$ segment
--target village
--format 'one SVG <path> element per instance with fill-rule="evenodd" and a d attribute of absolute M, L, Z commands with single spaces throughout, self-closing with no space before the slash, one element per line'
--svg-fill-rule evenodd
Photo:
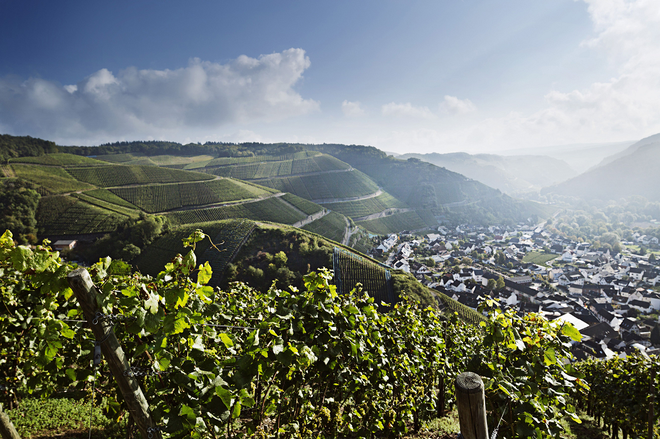
<path fill-rule="evenodd" d="M 653 253 L 643 256 L 628 251 L 625 245 L 642 245 L 658 250 L 658 239 L 635 233 L 631 242 L 623 242 L 623 251 L 616 253 L 607 248 L 594 248 L 589 243 L 573 241 L 548 230 L 541 224 L 536 226 L 519 225 L 515 227 L 485 227 L 462 225 L 452 229 L 441 226 L 436 232 L 423 236 L 404 233 L 390 235 L 372 250 L 372 255 L 380 259 L 389 267 L 411 273 L 424 285 L 475 310 L 487 298 L 497 299 L 502 310 L 512 309 L 519 313 L 540 313 L 548 319 L 569 322 L 582 333 L 582 341 L 574 343 L 571 350 L 577 359 L 623 357 L 638 350 L 646 355 L 660 352 L 660 269 Z"/>

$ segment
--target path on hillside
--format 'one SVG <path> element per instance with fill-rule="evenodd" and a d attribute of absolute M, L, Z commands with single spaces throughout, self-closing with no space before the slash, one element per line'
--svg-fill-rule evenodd
<path fill-rule="evenodd" d="M 446 203 L 440 205 L 443 207 L 456 207 L 461 206 L 472 205 L 480 202 L 482 200 L 477 200 L 471 201 L 467 200 L 463 200 L 458 202 Z"/>
<path fill-rule="evenodd" d="M 281 197 L 287 193 L 282 192 L 277 193 L 265 195 L 255 198 L 225 202 L 202 205 L 198 205 L 186 206 L 165 211 L 156 213 L 161 214 L 168 214 L 181 211 L 194 210 L 203 210 L 221 207 L 245 204 L 257 202 L 267 199 L 275 197 Z"/>
<path fill-rule="evenodd" d="M 327 209 L 322 209 L 322 210 L 313 214 L 309 215 L 304 219 L 292 224 L 293 227 L 300 228 L 316 220 L 321 218 L 330 213 L 331 212 Z"/>
<path fill-rule="evenodd" d="M 376 219 L 391 215 L 397 213 L 401 213 L 408 212 L 414 210 L 411 208 L 389 208 L 385 210 L 377 213 L 376 213 L 361 217 L 357 218 L 353 218 L 354 221 L 364 221 Z"/>
<path fill-rule="evenodd" d="M 291 174 L 274 176 L 270 177 L 263 177 L 248 179 L 243 179 L 246 181 L 254 182 L 268 180 L 289 178 L 292 177 L 311 176 L 325 174 L 336 173 L 351 172 L 355 170 L 353 167 L 351 167 L 344 169 L 339 169 L 322 171 L 318 171 L 303 173 Z"/>
<path fill-rule="evenodd" d="M 374 198 L 384 193 L 380 187 L 376 192 L 362 196 L 345 198 L 321 199 L 309 200 L 317 204 L 328 204 L 342 202 L 359 201 L 367 199 Z"/>

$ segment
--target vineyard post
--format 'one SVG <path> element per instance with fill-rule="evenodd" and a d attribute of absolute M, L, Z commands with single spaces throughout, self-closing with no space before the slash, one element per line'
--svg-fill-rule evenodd
<path fill-rule="evenodd" d="M 149 413 L 146 399 L 136 379 L 132 377 L 123 375 L 125 371 L 129 369 L 129 364 L 111 326 L 106 327 L 102 324 L 92 324 L 98 312 L 101 312 L 96 302 L 100 296 L 87 270 L 83 268 L 79 268 L 68 274 L 68 282 L 80 303 L 87 321 L 88 321 L 97 341 L 103 341 L 100 344 L 102 352 L 108 362 L 109 367 L 127 404 L 130 413 L 144 438 L 157 439 L 161 437 L 159 431 Z"/>
<path fill-rule="evenodd" d="M 2 409 L 2 405 L 0 403 L 0 436 L 3 439 L 21 439 L 13 424 L 11 420 L 8 416 Z"/>
<path fill-rule="evenodd" d="M 648 438 L 653 439 L 654 435 L 654 406 L 655 382 L 654 384 L 655 378 L 655 366 L 653 363 L 651 366 L 650 382 L 649 391 L 650 395 L 649 402 L 649 407 L 648 430 Z"/>
<path fill-rule="evenodd" d="M 488 439 L 488 431 L 486 415 L 484 385 L 481 377 L 477 374 L 470 372 L 462 372 L 456 379 L 455 388 L 461 433 L 465 439 Z"/>

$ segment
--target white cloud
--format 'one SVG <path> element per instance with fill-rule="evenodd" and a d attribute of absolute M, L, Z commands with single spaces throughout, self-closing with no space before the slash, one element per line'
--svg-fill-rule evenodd
<path fill-rule="evenodd" d="M 660 32 L 660 11 L 656 0 L 585 0 L 597 35 L 582 44 L 595 50 L 601 50 L 618 69 L 618 76 L 594 83 L 586 89 L 567 91 L 551 90 L 545 97 L 548 107 L 518 122 L 527 129 L 535 129 L 541 132 L 568 132 L 581 141 L 597 137 L 601 140 L 617 140 L 640 137 L 660 131 Z"/>
<path fill-rule="evenodd" d="M 361 106 L 360 102 L 352 102 L 344 100 L 342 104 L 342 111 L 346 117 L 358 117 L 363 116 L 367 113 Z"/>
<path fill-rule="evenodd" d="M 386 116 L 407 117 L 423 119 L 431 119 L 435 117 L 428 107 L 415 107 L 410 103 L 398 104 L 393 102 L 382 106 L 382 114 Z"/>
<path fill-rule="evenodd" d="M 0 78 L 0 122 L 12 132 L 25 132 L 50 138 L 83 138 L 87 137 L 137 135 L 145 136 L 185 129 L 212 129 L 229 124 L 279 120 L 313 112 L 319 109 L 318 102 L 304 98 L 293 88 L 311 64 L 303 49 L 291 49 L 254 58 L 241 56 L 227 65 L 192 59 L 187 67 L 171 70 L 139 70 L 131 66 L 115 75 L 106 69 L 101 69 L 74 85 L 61 86 L 53 82 L 37 78 L 25 80 L 14 78 Z"/>
<path fill-rule="evenodd" d="M 476 111 L 476 106 L 468 99 L 462 100 L 454 96 L 445 95 L 444 100 L 440 105 L 441 111 L 451 114 L 458 115 L 466 114 L 472 112 Z"/>

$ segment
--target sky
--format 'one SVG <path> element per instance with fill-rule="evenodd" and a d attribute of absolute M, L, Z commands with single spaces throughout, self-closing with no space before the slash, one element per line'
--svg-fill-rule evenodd
<path fill-rule="evenodd" d="M 392 152 L 496 152 L 508 149 L 635 140 L 660 132 L 660 4 L 655 0 L 248 0 L 234 1 L 204 0 L 24 1 L 0 0 L 0 133 L 44 138 L 65 145 L 91 145 L 124 140 L 168 140 L 182 142 L 287 142 L 365 144 Z"/>

